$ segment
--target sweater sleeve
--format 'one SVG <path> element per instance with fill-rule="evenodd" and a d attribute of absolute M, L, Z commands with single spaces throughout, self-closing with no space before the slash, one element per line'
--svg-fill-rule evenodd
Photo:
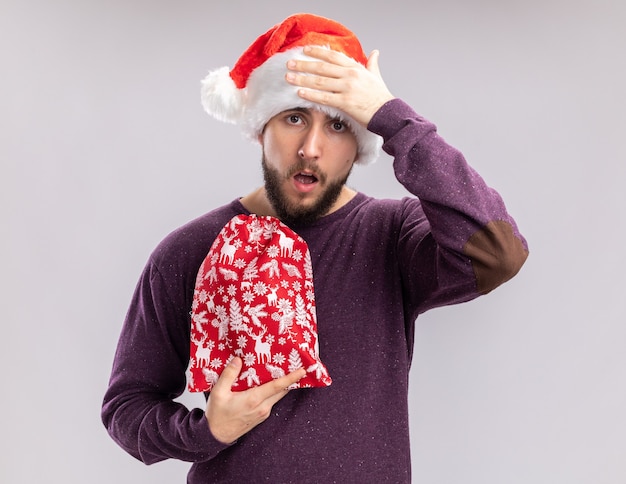
<path fill-rule="evenodd" d="M 190 410 L 173 399 L 181 395 L 186 385 L 185 374 L 189 349 L 189 323 L 183 304 L 173 302 L 168 286 L 155 264 L 151 260 L 146 267 L 137 286 L 120 336 L 108 389 L 105 395 L 101 414 L 103 422 L 112 438 L 131 455 L 148 465 L 169 458 L 194 462 L 209 460 L 228 446 L 217 441 L 210 432 L 203 410 L 198 408 Z"/>
<path fill-rule="evenodd" d="M 468 164 L 460 151 L 446 143 L 438 134 L 435 125 L 416 114 L 412 108 L 399 99 L 394 99 L 383 106 L 370 121 L 368 129 L 384 138 L 383 149 L 394 158 L 394 170 L 397 179 L 409 192 L 418 197 L 429 226 L 427 231 L 423 231 L 423 221 L 404 212 L 400 240 L 401 249 L 411 261 L 405 266 L 414 272 L 405 276 L 410 292 L 429 295 L 417 302 L 417 314 L 433 307 L 464 301 L 489 292 L 514 276 L 520 269 L 528 256 L 528 247 L 515 222 L 508 213 L 500 195 L 486 184 L 477 172 Z M 432 266 L 424 267 L 423 260 L 433 261 Z M 404 208 L 408 212 L 412 205 L 407 203 Z"/>

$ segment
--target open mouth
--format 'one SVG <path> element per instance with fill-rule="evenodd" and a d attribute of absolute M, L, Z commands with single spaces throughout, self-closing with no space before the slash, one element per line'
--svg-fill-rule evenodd
<path fill-rule="evenodd" d="M 295 181 L 304 185 L 308 185 L 316 183 L 319 179 L 314 175 L 310 173 L 300 172 L 301 173 L 297 173 L 294 177 Z"/>

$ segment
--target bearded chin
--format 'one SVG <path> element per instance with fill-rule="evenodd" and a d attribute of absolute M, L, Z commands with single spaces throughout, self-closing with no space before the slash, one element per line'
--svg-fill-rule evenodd
<path fill-rule="evenodd" d="M 263 153 L 262 161 L 262 165 L 265 188 L 268 199 L 280 220 L 289 226 L 300 226 L 308 224 L 317 220 L 327 214 L 340 196 L 342 190 L 345 185 L 350 174 L 350 172 L 343 178 L 338 180 L 330 181 L 324 190 L 315 201 L 312 205 L 303 206 L 289 200 L 285 195 L 282 189 L 282 184 L 287 178 L 277 170 L 269 166 Z"/>

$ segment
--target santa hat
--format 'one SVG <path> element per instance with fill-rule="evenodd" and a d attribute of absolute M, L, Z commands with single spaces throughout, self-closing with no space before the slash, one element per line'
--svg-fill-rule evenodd
<path fill-rule="evenodd" d="M 325 47 L 342 53 L 364 65 L 368 64 L 367 58 L 355 34 L 336 21 L 310 14 L 298 14 L 289 17 L 256 39 L 238 60 L 233 68 L 223 67 L 210 72 L 202 82 L 201 97 L 204 109 L 217 120 L 238 124 L 249 139 L 256 140 L 267 122 L 278 113 L 298 107 L 315 108 L 344 121 L 356 136 L 358 147 L 357 163 L 368 164 L 376 160 L 382 145 L 382 138 L 368 130 L 345 113 L 340 110 L 302 99 L 297 93 L 298 87 L 289 84 L 285 79 L 287 61 L 291 59 L 312 59 L 303 54 L 303 47 L 309 45 Z"/>
<path fill-rule="evenodd" d="M 187 387 L 191 392 L 210 391 L 226 365 L 237 355 L 243 359 L 242 371 L 231 390 L 239 391 L 262 384 L 301 368 L 306 369 L 306 374 L 293 388 L 329 386 L 332 382 L 325 365 L 320 361 L 311 260 L 307 244 L 303 239 L 275 217 L 252 215 L 237 215 L 223 227 L 202 264 L 197 275 L 191 311 L 190 358 L 187 374 Z"/>

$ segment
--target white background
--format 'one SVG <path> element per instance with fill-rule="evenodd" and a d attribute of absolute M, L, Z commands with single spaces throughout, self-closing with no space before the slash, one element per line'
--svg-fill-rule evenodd
<path fill-rule="evenodd" d="M 621 0 L 429 1 L 339 2 L 105 0 L 0 0 L 0 189 L 2 274 L 0 363 L 2 367 L 0 481 L 4 483 L 184 483 L 187 463 L 167 462 L 147 467 L 125 454 L 108 436 L 98 418 L 117 338 L 136 280 L 151 250 L 171 229 L 254 188 L 261 182 L 258 148 L 242 140 L 236 128 L 213 120 L 201 112 L 198 83 L 209 69 L 231 64 L 256 37 L 289 14 L 304 10 L 338 19 L 358 34 L 366 51 L 380 48 L 382 72 L 392 92 L 437 124 L 441 135 L 464 152 L 469 161 L 503 197 L 531 246 L 530 259 L 516 278 L 485 298 L 457 307 L 435 310 L 418 319 L 410 393 L 414 482 L 428 484 L 623 484 L 626 480 L 626 292 L 625 273 L 626 6 Z M 350 185 L 371 195 L 393 197 L 405 195 L 392 176 L 389 159 L 385 155 L 372 167 L 355 169 Z"/>

